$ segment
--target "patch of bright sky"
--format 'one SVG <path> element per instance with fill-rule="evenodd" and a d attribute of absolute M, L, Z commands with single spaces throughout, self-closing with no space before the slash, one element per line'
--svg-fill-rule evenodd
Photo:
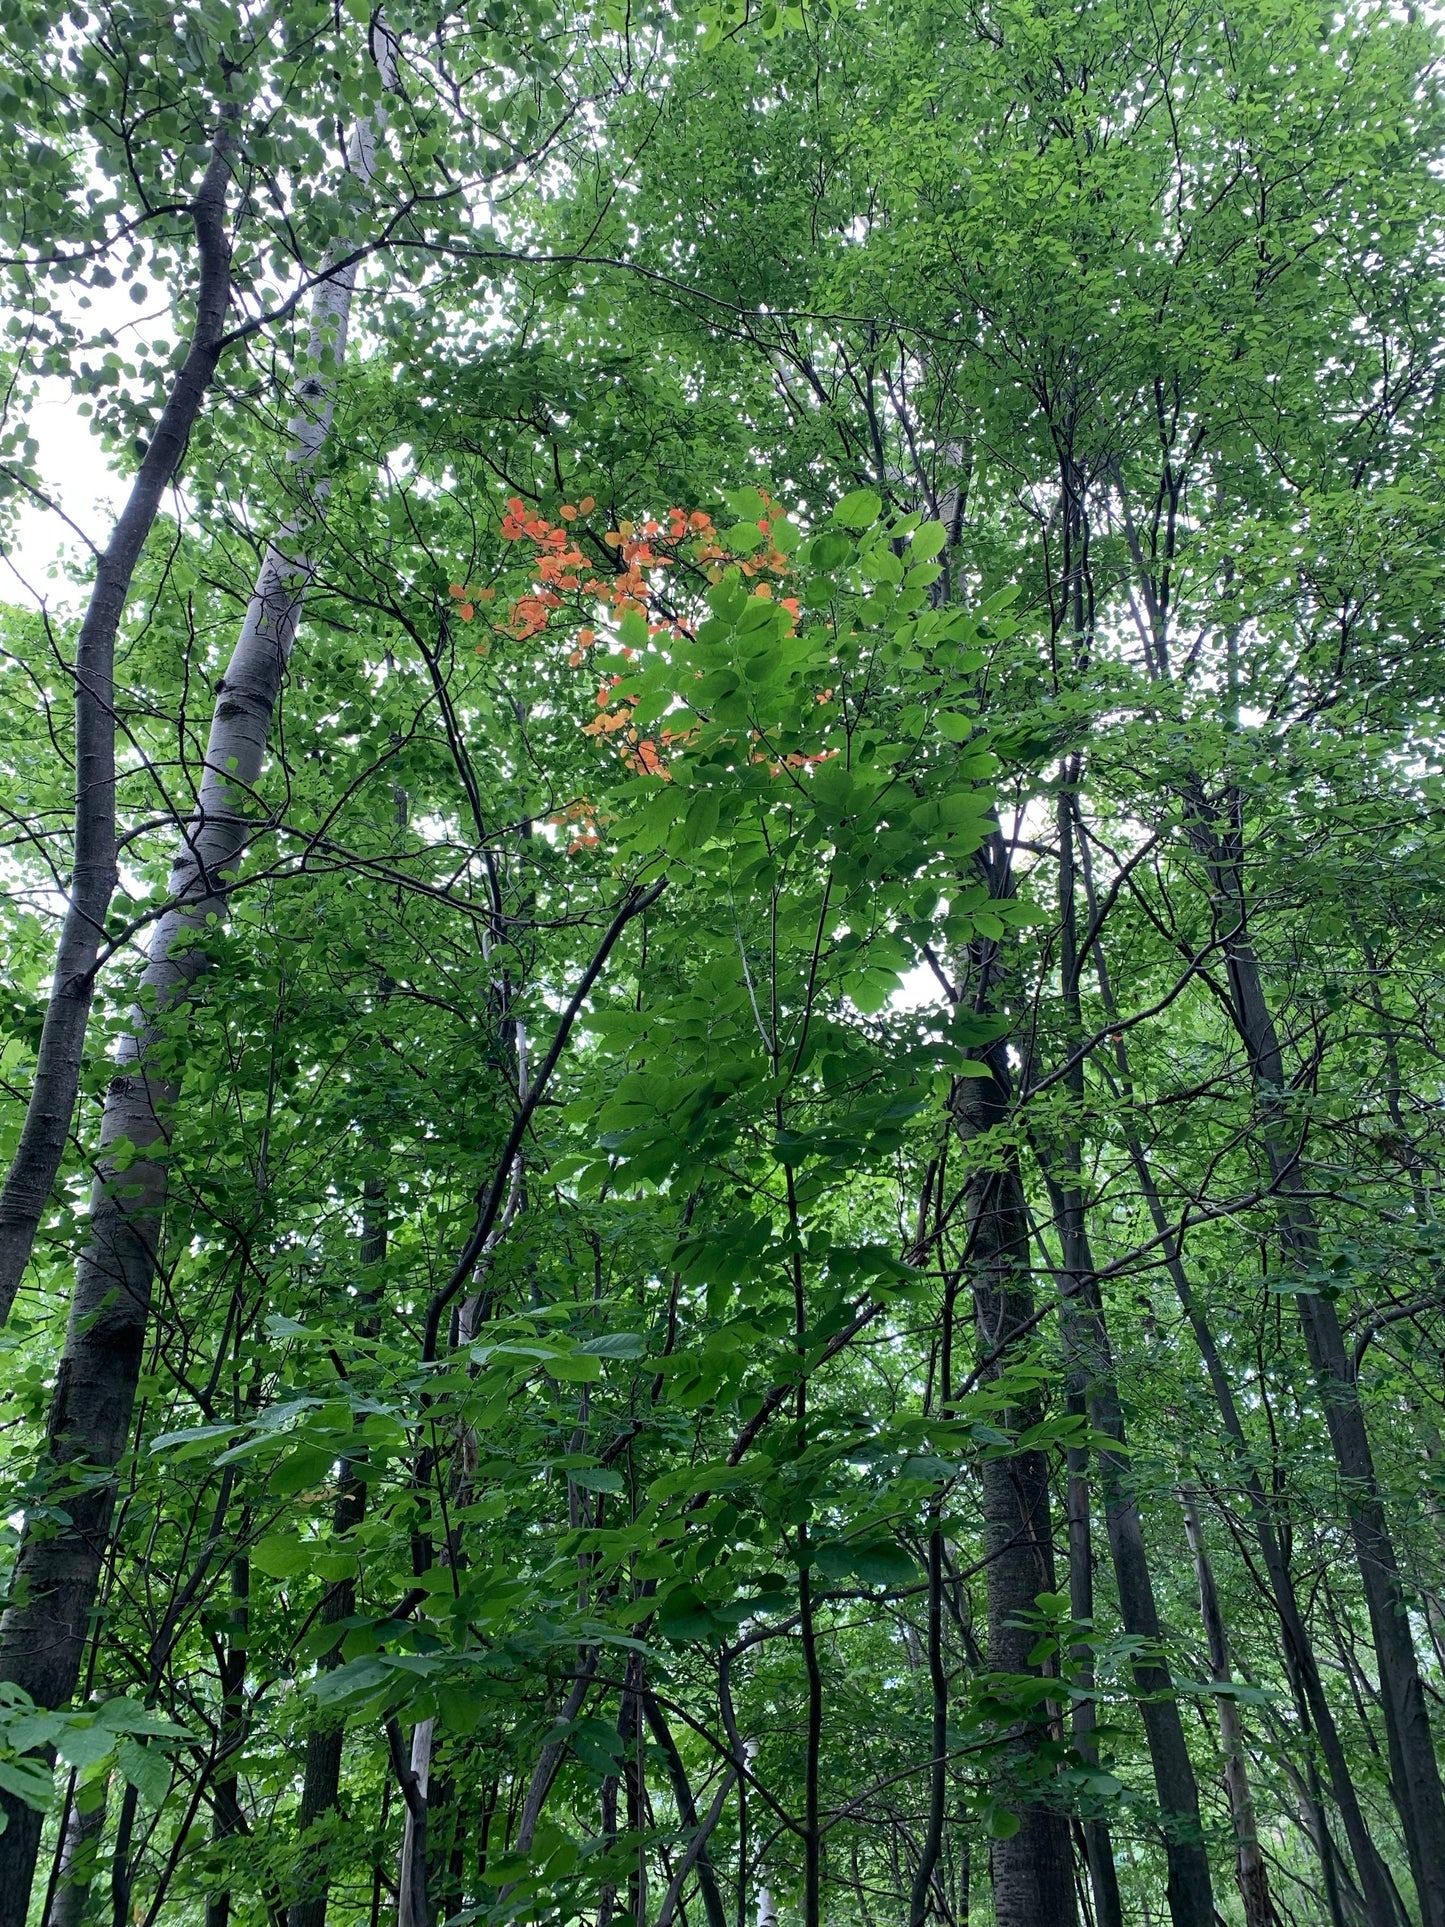
<path fill-rule="evenodd" d="M 78 414 L 79 399 L 60 378 L 44 379 L 26 420 L 40 449 L 38 463 L 44 488 L 60 514 L 31 501 L 22 507 L 0 563 L 0 599 L 16 603 L 71 607 L 89 573 L 90 556 L 81 537 L 102 548 L 125 499 L 130 479 L 114 469 L 89 419 Z M 119 285 L 109 290 L 91 289 L 86 324 L 89 328 L 111 327 L 123 342 L 137 317 L 127 290 Z"/>

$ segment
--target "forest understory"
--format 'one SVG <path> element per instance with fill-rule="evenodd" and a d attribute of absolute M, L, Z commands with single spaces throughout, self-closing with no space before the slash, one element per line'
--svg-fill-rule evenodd
<path fill-rule="evenodd" d="M 387 0 L 8 0 L 0 45 L 0 1927 L 1445 1927 L 1445 39 L 1414 6 L 1262 0 Z M 84 470 L 57 477 L 41 426 L 56 409 L 91 434 Z"/>

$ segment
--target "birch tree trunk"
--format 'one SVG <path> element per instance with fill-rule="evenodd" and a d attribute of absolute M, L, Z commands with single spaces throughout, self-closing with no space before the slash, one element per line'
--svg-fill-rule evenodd
<path fill-rule="evenodd" d="M 429 1927 L 429 1911 L 427 1903 L 425 1810 L 428 1792 L 434 1736 L 435 1719 L 420 1721 L 413 1731 L 410 1764 L 421 1816 L 409 1800 L 407 1807 L 398 1876 L 398 1927 Z"/>
<path fill-rule="evenodd" d="M 268 546 L 234 651 L 218 687 L 199 793 L 172 866 L 169 894 L 175 906 L 154 926 L 131 1032 L 122 1039 L 103 1112 L 88 1245 L 79 1260 L 67 1332 L 46 1426 L 52 1501 L 63 1507 L 70 1524 L 36 1531 L 27 1520 L 0 1634 L 0 1674 L 44 1707 L 62 1707 L 75 1691 L 110 1532 L 116 1489 L 114 1473 L 126 1447 L 143 1356 L 168 1184 L 167 1154 L 181 1079 L 168 1028 L 206 964 L 202 937 L 209 919 L 224 920 L 241 856 L 255 822 L 252 805 L 272 718 L 314 567 L 304 549 L 315 512 L 314 500 Z M 302 382 L 291 426 L 291 458 L 299 490 L 306 491 L 330 429 L 356 272 L 349 267 L 320 284 L 311 305 L 311 372 Z M 0 1839 L 0 1927 L 25 1927 L 42 1816 L 8 1794 L 0 1796 L 8 1823 Z M 352 170 L 369 180 L 375 161 L 375 130 L 364 122 L 353 133 L 348 156 Z M 373 43 L 386 85 L 394 83 L 393 42 L 379 26 Z"/>
<path fill-rule="evenodd" d="M 59 1170 L 73 1119 L 99 956 L 117 876 L 114 651 L 132 577 L 166 489 L 174 478 L 218 364 L 231 292 L 231 253 L 226 216 L 237 121 L 236 108 L 223 106 L 205 175 L 191 208 L 199 260 L 195 321 L 189 348 L 107 546 L 98 559 L 95 579 L 77 639 L 74 668 L 75 758 L 74 850 L 69 899 L 61 930 L 31 1090 L 18 1144 L 0 1192 L 0 1326 L 7 1321 Z"/>

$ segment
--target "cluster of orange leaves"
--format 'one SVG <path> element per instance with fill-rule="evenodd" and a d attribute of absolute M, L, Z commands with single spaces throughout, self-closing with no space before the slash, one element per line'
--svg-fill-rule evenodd
<path fill-rule="evenodd" d="M 563 810 L 551 816 L 548 820 L 552 825 L 567 828 L 569 832 L 567 854 L 599 844 L 601 819 L 588 799 L 582 798 L 571 803 Z"/>
<path fill-rule="evenodd" d="M 765 599 L 790 572 L 789 558 L 772 541 L 745 557 L 731 552 L 706 511 L 669 508 L 664 519 L 624 520 L 601 534 L 601 543 L 616 554 L 615 572 L 605 578 L 586 560 L 575 525 L 596 510 L 595 498 L 585 494 L 577 504 L 563 503 L 556 525 L 515 495 L 508 499 L 500 530 L 504 540 L 533 546 L 532 586 L 512 602 L 505 621 L 493 625 L 497 634 L 524 641 L 542 632 L 569 596 L 608 606 L 618 618 L 635 611 L 648 620 L 649 635 L 668 634 L 680 640 L 689 633 L 681 619 L 666 609 L 666 571 L 686 561 L 715 583 L 729 567 L 756 583 L 752 593 Z M 612 690 L 621 679 L 613 675 L 597 691 L 598 715 L 583 728 L 586 735 L 618 737 L 619 754 L 630 769 L 667 778 L 667 750 L 690 734 L 662 729 L 648 737 L 631 725 L 631 696 L 613 706 Z M 551 820 L 570 826 L 572 851 L 598 842 L 597 818 L 584 802 Z M 473 620 L 477 602 L 494 600 L 496 589 L 450 585 L 460 619 Z M 580 626 L 568 662 L 578 668 L 598 638 L 594 627 Z M 796 623 L 800 609 L 796 597 L 779 598 Z M 790 768 L 821 759 L 795 754 L 783 759 Z M 759 519 L 758 528 L 769 536 L 770 519 Z M 780 773 L 783 764 L 770 762 L 772 773 Z M 770 760 L 761 752 L 753 760 Z"/>

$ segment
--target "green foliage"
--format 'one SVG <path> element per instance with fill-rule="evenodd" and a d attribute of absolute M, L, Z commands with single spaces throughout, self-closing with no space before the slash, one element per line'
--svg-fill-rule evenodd
<path fill-rule="evenodd" d="M 64 374 L 123 465 L 154 420 L 175 352 L 92 326 L 107 279 L 160 288 L 182 337 L 194 278 L 186 213 L 225 99 L 241 110 L 234 258 L 249 317 L 354 234 L 373 238 L 313 542 L 316 571 L 228 923 L 207 928 L 199 993 L 165 1014 L 156 1064 L 180 1082 L 156 1298 L 81 1697 L 70 1710 L 0 1704 L 0 1790 L 48 1816 L 105 1805 L 105 1866 L 129 1785 L 143 1804 L 104 1904 L 187 1918 L 223 1892 L 238 1926 L 273 1918 L 325 1873 L 337 1922 L 390 1907 L 404 1816 L 392 1741 L 431 1734 L 428 1885 L 437 1921 L 654 1919 L 700 1817 L 726 1787 L 707 1851 L 725 1899 L 808 1923 L 806 1831 L 817 1825 L 828 1923 L 906 1920 L 944 1731 L 937 1917 L 990 1919 L 989 1865 L 1042 1803 L 1112 1829 L 1127 1907 L 1163 1917 L 1167 1840 L 1140 1705 L 1180 1700 L 1221 1918 L 1244 1922 L 1221 1760 L 1236 1712 L 1272 1880 L 1303 1918 L 1328 1918 L 1307 1795 L 1353 1855 L 1262 1552 L 1278 1533 L 1367 1827 L 1413 1905 L 1352 1517 L 1299 1304 L 1334 1305 L 1357 1379 L 1428 1703 L 1441 1690 L 1440 1137 L 1440 118 L 1434 29 L 1375 10 L 1322 18 L 1266 0 L 1186 20 L 1142 6 L 870 5 L 571 15 L 537 7 L 388 12 L 406 84 L 383 104 L 361 19 L 325 9 L 6 13 L 0 223 L 17 378 L 4 458 L 14 488 L 36 480 L 26 387 Z M 99 1116 L 260 537 L 289 496 L 269 397 L 309 363 L 270 327 L 238 342 L 121 630 L 122 867 L 71 1151 L 4 1345 L 3 1544 L 62 1527 L 93 1469 L 54 1466 L 46 1432 Z M 13 1150 L 38 1043 L 70 828 L 69 614 L 3 609 L 0 1149 Z M 990 1471 L 1042 1463 L 1055 1578 L 1001 1626 Z M 1009 1333 L 990 1325 L 979 1217 L 1015 1174 L 1026 1216 Z M 1160 1627 L 1133 1627 L 1109 1547 L 1121 1507 L 1137 1509 Z M 1242 932 L 1280 1043 L 1282 1086 L 1261 1075 L 1237 1023 Z M 1211 1655 L 1180 1495 L 1197 1502 L 1231 1660 Z M 335 123 L 386 107 L 382 165 L 363 194 Z M 339 1803 L 301 1832 L 305 1775 L 341 1732 Z M 1280 1218 L 1282 1133 L 1317 1231 L 1306 1253 Z M 1107 1347 L 1081 1331 L 1079 1224 Z M 453 1273 L 493 1189 L 499 1209 L 475 1262 Z"/>

